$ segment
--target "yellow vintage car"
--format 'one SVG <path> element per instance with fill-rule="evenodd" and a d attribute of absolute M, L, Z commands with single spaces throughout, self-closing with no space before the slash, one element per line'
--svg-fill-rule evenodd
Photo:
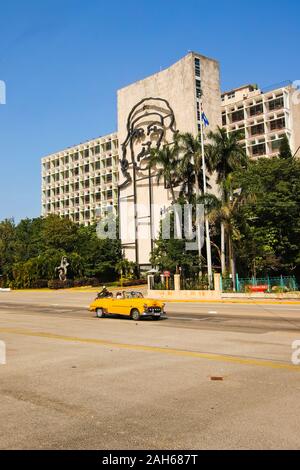
<path fill-rule="evenodd" d="M 153 319 L 157 320 L 161 318 L 166 318 L 165 308 L 165 304 L 160 301 L 147 298 L 144 298 L 141 292 L 131 291 L 132 292 L 124 291 L 122 292 L 118 292 L 115 297 L 96 298 L 91 304 L 89 308 L 90 312 L 95 312 L 98 318 L 102 318 L 109 315 L 122 315 L 127 316 L 136 321 L 140 320 L 142 318 L 150 317 Z"/>

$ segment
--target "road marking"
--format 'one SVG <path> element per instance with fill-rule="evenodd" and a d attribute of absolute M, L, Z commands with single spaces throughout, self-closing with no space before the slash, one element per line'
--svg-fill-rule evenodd
<path fill-rule="evenodd" d="M 218 314 L 218 312 L 216 311 L 210 311 L 207 313 L 212 314 Z"/>
<path fill-rule="evenodd" d="M 59 340 L 69 342 L 73 342 L 87 344 L 92 344 L 104 346 L 137 351 L 161 353 L 176 356 L 204 359 L 214 361 L 231 363 L 243 365 L 266 367 L 276 369 L 282 369 L 296 372 L 300 372 L 300 366 L 296 366 L 288 363 L 259 359 L 245 358 L 237 356 L 233 356 L 211 353 L 205 353 L 183 350 L 142 345 L 128 344 L 98 339 L 67 336 L 55 334 L 47 332 L 39 332 L 31 330 L 10 328 L 0 328 L 0 333 L 5 334 L 13 334 L 25 336 Z"/>
<path fill-rule="evenodd" d="M 181 320 L 186 321 L 184 320 L 193 321 L 202 321 L 209 320 L 212 318 L 208 317 L 202 318 L 186 317 L 180 317 L 176 316 L 170 317 L 169 315 L 168 319 L 171 320 Z"/>

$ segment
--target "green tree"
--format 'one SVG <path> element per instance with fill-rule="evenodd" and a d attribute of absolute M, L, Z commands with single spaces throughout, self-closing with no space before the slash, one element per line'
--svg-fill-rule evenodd
<path fill-rule="evenodd" d="M 173 145 L 165 145 L 160 149 L 152 149 L 150 157 L 149 166 L 150 170 L 154 169 L 158 185 L 162 178 L 164 178 L 166 185 L 170 190 L 172 198 L 172 202 L 176 204 L 176 198 L 174 189 L 178 184 L 178 170 L 180 162 L 178 151 L 178 147 L 176 143 Z"/>
<path fill-rule="evenodd" d="M 239 222 L 242 236 L 237 252 L 241 269 L 250 269 L 252 273 L 265 274 L 278 271 L 288 274 L 295 274 L 299 275 L 300 267 L 300 162 L 296 159 L 284 159 L 276 158 L 270 159 L 262 158 L 257 161 L 252 161 L 246 170 L 235 172 L 234 178 L 244 191 L 251 191 L 256 200 L 247 204 L 241 209 Z"/>
<path fill-rule="evenodd" d="M 217 132 L 211 132 L 207 135 L 210 142 L 206 147 L 206 151 L 207 159 L 210 161 L 211 167 L 217 174 L 217 183 L 219 184 L 221 193 L 221 200 L 225 207 L 229 205 L 230 198 L 232 197 L 232 189 L 230 183 L 230 175 L 235 171 L 241 168 L 246 168 L 248 164 L 248 159 L 245 151 L 241 143 L 242 134 L 235 132 L 227 134 L 226 129 L 218 127 Z M 226 230 L 226 225 L 221 218 L 221 266 L 222 274 L 225 275 L 227 270 L 226 261 L 226 253 L 225 249 L 227 240 L 228 251 L 230 251 L 229 256 L 230 271 L 235 271 L 234 254 L 234 249 L 231 237 L 230 231 Z"/>
<path fill-rule="evenodd" d="M 293 157 L 289 142 L 287 135 L 285 134 L 281 140 L 279 151 L 279 158 L 284 159 L 292 159 Z"/>

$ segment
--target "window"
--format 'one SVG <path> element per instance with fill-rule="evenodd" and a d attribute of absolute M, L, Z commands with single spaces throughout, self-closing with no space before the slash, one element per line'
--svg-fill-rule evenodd
<path fill-rule="evenodd" d="M 199 77 L 201 76 L 200 67 L 200 59 L 196 58 L 195 59 L 195 74 L 198 78 Z"/>
<path fill-rule="evenodd" d="M 89 149 L 85 149 L 83 153 L 84 158 L 90 157 L 89 156 Z"/>
<path fill-rule="evenodd" d="M 80 201 L 79 202 L 79 197 L 75 197 L 75 204 L 78 205 Z"/>
<path fill-rule="evenodd" d="M 266 153 L 266 147 L 265 143 L 263 143 L 253 146 L 252 151 L 252 155 L 254 156 L 258 156 L 265 155 Z"/>
<path fill-rule="evenodd" d="M 108 190 L 107 193 L 107 199 L 112 199 L 112 190 Z"/>
<path fill-rule="evenodd" d="M 271 111 L 283 108 L 284 106 L 284 101 L 283 96 L 282 96 L 268 102 L 269 106 L 269 110 Z"/>
<path fill-rule="evenodd" d="M 90 186 L 90 181 L 89 180 L 85 180 L 84 185 L 85 188 L 89 188 Z"/>
<path fill-rule="evenodd" d="M 244 110 L 239 110 L 232 113 L 232 122 L 236 122 L 240 121 L 244 119 Z"/>
<path fill-rule="evenodd" d="M 227 123 L 226 114 L 224 114 L 226 113 L 222 114 L 222 124 L 224 127 Z"/>
<path fill-rule="evenodd" d="M 112 174 L 108 174 L 106 178 L 106 182 L 108 183 L 112 182 Z"/>
<path fill-rule="evenodd" d="M 112 158 L 108 158 L 106 161 L 106 167 L 108 167 L 112 166 Z"/>
<path fill-rule="evenodd" d="M 101 194 L 100 193 L 96 193 L 95 198 L 96 196 L 96 201 L 100 201 L 101 199 Z"/>
<path fill-rule="evenodd" d="M 100 152 L 100 147 L 98 144 L 95 148 L 95 154 L 99 154 Z"/>
<path fill-rule="evenodd" d="M 105 149 L 106 151 L 110 151 L 112 149 L 112 145 L 111 141 L 107 142 L 105 145 Z"/>
<path fill-rule="evenodd" d="M 249 108 L 250 112 L 250 117 L 255 116 L 263 113 L 263 104 L 261 103 L 259 104 L 258 104 Z"/>
<path fill-rule="evenodd" d="M 75 176 L 79 175 L 79 167 L 76 167 L 74 170 L 74 175 L 77 175 Z"/>
<path fill-rule="evenodd" d="M 270 124 L 270 129 L 273 130 L 278 130 L 282 129 L 286 127 L 285 119 L 284 117 L 279 119 L 271 121 Z"/>
<path fill-rule="evenodd" d="M 79 182 L 76 182 L 74 186 L 76 192 L 77 191 L 79 190 Z"/>
<path fill-rule="evenodd" d="M 84 172 L 87 173 L 88 173 L 90 169 L 89 164 L 88 164 L 84 166 Z"/>
<path fill-rule="evenodd" d="M 196 96 L 197 98 L 201 98 L 202 95 L 201 82 L 200 80 L 196 80 Z"/>
<path fill-rule="evenodd" d="M 74 161 L 77 161 L 79 157 L 79 155 L 77 151 L 74 155 Z"/>
<path fill-rule="evenodd" d="M 95 164 L 95 170 L 100 170 L 100 161 L 97 161 Z"/>
<path fill-rule="evenodd" d="M 282 139 L 276 139 L 278 140 L 273 140 L 271 143 L 271 145 L 272 151 L 276 151 L 279 150 L 281 143 Z"/>
<path fill-rule="evenodd" d="M 87 194 L 84 198 L 84 202 L 87 203 L 91 202 L 90 201 L 90 196 L 88 195 Z"/>
<path fill-rule="evenodd" d="M 260 123 L 262 124 L 255 125 L 251 127 L 251 136 L 264 134 L 265 130 L 265 128 L 264 123 Z"/>

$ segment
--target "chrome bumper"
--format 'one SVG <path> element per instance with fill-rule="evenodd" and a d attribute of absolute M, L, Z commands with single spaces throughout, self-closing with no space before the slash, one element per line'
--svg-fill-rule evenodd
<path fill-rule="evenodd" d="M 166 312 L 153 313 L 144 311 L 141 316 L 144 317 L 155 317 L 160 318 L 167 319 L 167 315 Z"/>

